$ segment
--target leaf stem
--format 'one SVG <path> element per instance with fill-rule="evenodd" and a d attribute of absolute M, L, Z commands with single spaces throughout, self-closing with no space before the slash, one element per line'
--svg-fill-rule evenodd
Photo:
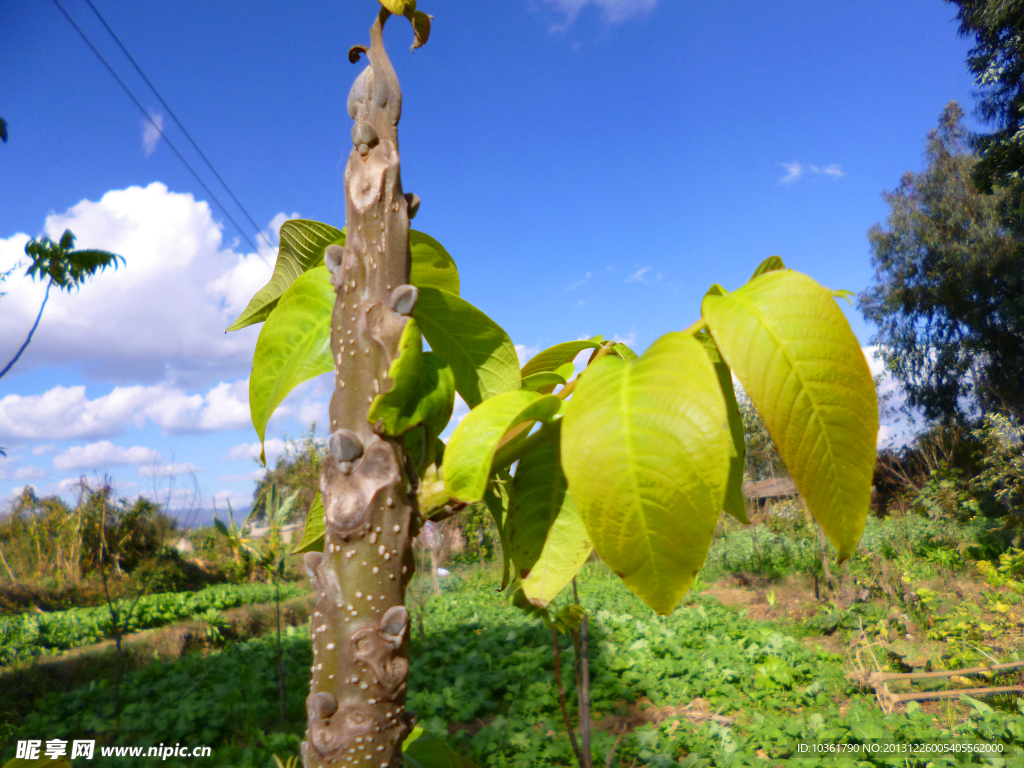
<path fill-rule="evenodd" d="M 524 439 L 507 444 L 496 451 L 491 470 L 492 474 L 499 469 L 508 467 L 523 457 L 537 445 L 548 439 L 553 422 L 542 426 L 538 431 Z"/>
<path fill-rule="evenodd" d="M 696 334 L 701 330 L 707 327 L 706 321 L 702 317 L 690 326 L 683 331 L 684 334 Z"/>
<path fill-rule="evenodd" d="M 562 682 L 560 666 L 560 657 L 558 644 L 557 630 L 553 624 L 551 628 L 554 658 L 554 671 L 559 703 L 564 722 L 566 727 L 572 748 L 580 768 L 588 768 L 581 751 L 568 713 L 564 688 Z"/>

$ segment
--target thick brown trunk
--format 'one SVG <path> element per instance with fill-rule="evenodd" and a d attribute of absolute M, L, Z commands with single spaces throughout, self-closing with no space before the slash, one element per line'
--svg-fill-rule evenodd
<path fill-rule="evenodd" d="M 387 386 L 386 375 L 418 293 L 409 281 L 409 218 L 418 200 L 402 193 L 397 136 L 401 107 L 401 90 L 382 43 L 382 27 L 389 14 L 383 10 L 371 30 L 371 47 L 352 50 L 367 53 L 371 64 L 357 77 L 348 98 L 348 110 L 355 123 L 352 131 L 353 149 L 345 172 L 347 245 L 328 247 L 325 261 L 337 290 L 331 329 L 331 350 L 336 363 L 336 388 L 330 404 L 330 452 L 323 463 L 320 484 L 325 512 L 325 552 L 305 554 L 306 569 L 318 593 L 311 631 L 314 654 L 311 687 L 306 703 L 309 729 L 301 750 L 305 768 L 345 765 L 398 768 L 403 764 L 401 746 L 415 719 L 404 710 L 409 659 L 409 613 L 405 606 L 405 589 L 415 567 L 409 539 L 419 521 L 413 489 L 417 480 L 409 466 L 400 440 L 378 435 L 366 419 L 370 402 Z"/>

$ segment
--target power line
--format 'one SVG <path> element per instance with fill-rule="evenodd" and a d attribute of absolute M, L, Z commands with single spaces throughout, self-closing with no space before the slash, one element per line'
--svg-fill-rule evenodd
<path fill-rule="evenodd" d="M 59 9 L 112 76 L 126 93 L 143 115 L 160 135 L 209 196 L 213 200 L 265 264 L 270 266 L 257 247 L 216 196 L 209 188 L 158 125 L 128 87 L 68 13 L 61 4 L 59 0 L 53 0 Z"/>
<path fill-rule="evenodd" d="M 94 13 L 145 82 L 206 164 L 211 171 L 241 210 L 250 223 L 272 250 L 273 245 L 235 194 L 214 167 L 212 163 L 203 152 L 182 123 L 138 64 L 100 13 L 91 0 L 85 0 Z"/>

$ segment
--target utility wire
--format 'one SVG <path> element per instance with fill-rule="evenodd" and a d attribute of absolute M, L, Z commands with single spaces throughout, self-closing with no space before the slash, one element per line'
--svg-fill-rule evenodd
<path fill-rule="evenodd" d="M 61 4 L 59 0 L 53 0 L 56 5 L 83 39 L 87 45 L 98 58 L 144 116 L 165 141 L 209 196 L 213 200 L 265 264 L 270 266 L 257 247 L 212 191 L 205 183 L 176 147 L 169 139 L 128 87 L 94 45 Z"/>
<path fill-rule="evenodd" d="M 215 168 L 153 84 L 145 74 L 118 37 L 105 20 L 91 0 L 85 0 L 94 13 L 145 82 L 206 164 L 254 228 L 273 251 L 273 246 L 266 235 Z"/>

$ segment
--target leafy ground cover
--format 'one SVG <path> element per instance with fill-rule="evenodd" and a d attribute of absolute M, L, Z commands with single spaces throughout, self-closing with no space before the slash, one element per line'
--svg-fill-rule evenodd
<path fill-rule="evenodd" d="M 87 608 L 77 608 L 49 613 L 30 613 L 14 616 L 0 617 L 0 667 L 27 660 L 36 656 L 57 654 L 70 649 L 95 643 L 112 636 L 113 623 L 108 605 Z M 208 587 L 197 592 L 165 593 L 142 596 L 127 620 L 120 620 L 124 632 L 156 627 L 191 618 L 214 619 L 219 611 L 242 605 L 273 601 L 276 592 L 273 585 L 256 583 L 237 585 L 225 584 Z M 281 600 L 309 593 L 309 586 L 305 583 L 281 584 Z M 122 599 L 114 602 L 115 610 L 124 618 L 133 601 Z"/>
<path fill-rule="evenodd" d="M 860 744 L 925 742 L 996 743 L 1016 755 L 1008 764 L 1024 764 L 1024 717 L 1012 699 L 969 700 L 936 707 L 911 705 L 904 714 L 883 715 L 871 695 L 846 680 L 847 656 L 823 650 L 806 626 L 754 621 L 705 593 L 695 595 L 670 617 L 657 617 L 597 565 L 588 565 L 581 581 L 581 600 L 591 616 L 591 678 L 595 763 L 601 765 L 619 737 L 615 766 L 726 766 L 780 764 L 843 766 L 983 763 L 982 755 L 961 753 L 917 760 L 874 753 L 856 758 L 828 756 L 795 760 L 799 742 Z M 454 748 L 482 766 L 568 766 L 574 764 L 557 703 L 550 633 L 538 619 L 525 616 L 494 590 L 494 575 L 472 570 L 445 580 L 444 594 L 427 602 L 424 614 L 425 635 L 413 638 L 409 704 L 427 730 L 447 738 Z M 294 756 L 305 727 L 304 701 L 311 658 L 307 627 L 288 629 L 283 642 L 288 688 L 286 723 L 278 722 L 275 648 L 272 635 L 233 645 L 221 651 L 153 664 L 128 676 L 122 684 L 123 710 L 118 720 L 110 687 L 102 682 L 38 700 L 11 738 L 96 738 L 100 744 L 144 745 L 173 744 L 214 746 L 212 764 L 242 768 L 271 766 L 273 755 Z M 563 680 L 574 680 L 571 647 L 562 651 Z M 13 747 L 0 751 L 0 760 L 13 755 Z M 569 683 L 570 708 L 575 709 L 573 686 Z"/>

